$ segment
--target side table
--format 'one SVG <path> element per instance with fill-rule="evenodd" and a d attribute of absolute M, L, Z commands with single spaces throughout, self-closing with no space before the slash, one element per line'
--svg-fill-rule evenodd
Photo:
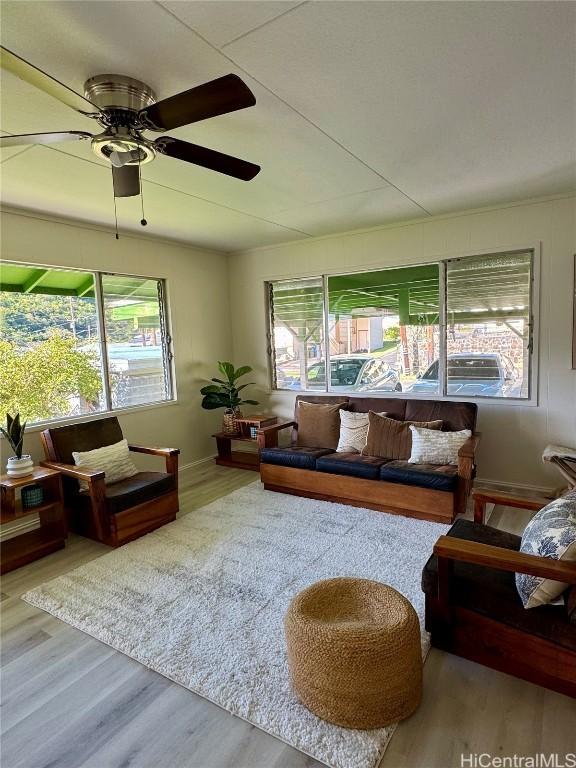
<path fill-rule="evenodd" d="M 6 573 L 64 547 L 67 534 L 67 525 L 64 512 L 61 476 L 58 471 L 36 466 L 30 475 L 16 478 L 5 475 L 0 476 L 1 505 L 0 510 L 0 526 L 36 514 L 40 517 L 40 527 L 2 542 L 0 546 L 0 573 Z M 17 492 L 28 485 L 40 485 L 43 489 L 44 498 L 39 505 L 32 507 L 23 507 L 21 498 Z"/>
<path fill-rule="evenodd" d="M 213 435 L 217 444 L 217 454 L 215 461 L 216 465 L 259 471 L 260 466 L 259 451 L 232 451 L 232 441 L 238 441 L 258 445 L 257 430 L 262 427 L 274 425 L 278 422 L 278 417 L 257 415 L 238 419 L 238 434 L 220 432 Z"/>
<path fill-rule="evenodd" d="M 474 521 L 483 524 L 485 521 L 485 512 L 486 504 L 491 503 L 495 505 L 501 505 L 516 508 L 526 509 L 534 511 L 538 511 L 552 500 L 551 498 L 541 497 L 521 497 L 515 494 L 506 492 L 479 488 L 473 489 L 472 494 L 474 502 Z"/>

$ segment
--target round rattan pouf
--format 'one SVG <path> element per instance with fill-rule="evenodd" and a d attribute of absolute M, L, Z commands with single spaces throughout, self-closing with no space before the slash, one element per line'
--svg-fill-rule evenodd
<path fill-rule="evenodd" d="M 357 729 L 372 729 L 394 723 L 411 715 L 420 704 L 422 691 L 422 662 L 419 621 L 416 613 L 409 601 L 393 588 L 379 582 L 356 578 L 336 578 L 318 582 L 304 590 L 292 600 L 285 619 L 289 669 L 294 691 L 302 703 L 319 717 L 340 726 Z"/>

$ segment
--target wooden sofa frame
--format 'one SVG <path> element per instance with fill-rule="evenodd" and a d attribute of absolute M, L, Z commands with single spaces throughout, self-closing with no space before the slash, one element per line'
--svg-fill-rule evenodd
<path fill-rule="evenodd" d="M 453 521 L 457 514 L 464 513 L 472 486 L 474 470 L 474 454 L 480 438 L 480 433 L 476 433 L 460 448 L 458 463 L 458 484 L 455 492 L 443 491 L 377 480 L 373 480 L 284 466 L 261 463 L 260 468 L 261 478 L 265 489 L 305 497 L 338 502 L 356 506 L 438 522 L 448 523 Z M 287 428 L 298 429 L 296 421 L 287 421 L 278 424 L 262 428 L 257 431 L 258 449 L 277 447 L 279 432 Z"/>
<path fill-rule="evenodd" d="M 478 663 L 576 698 L 576 652 L 538 636 L 504 624 L 499 621 L 455 604 L 452 599 L 453 589 L 453 567 L 455 561 L 464 562 L 510 572 L 518 572 L 556 580 L 572 585 L 576 585 L 576 563 L 551 559 L 485 544 L 442 535 L 433 548 L 438 561 L 438 588 L 436 596 L 426 595 L 426 628 L 430 633 L 433 646 Z M 526 498 L 524 507 L 534 510 L 534 499 Z M 522 507 L 522 498 L 514 496 L 515 507 Z"/>
<path fill-rule="evenodd" d="M 47 460 L 41 462 L 42 466 L 59 471 L 62 475 L 87 482 L 90 499 L 90 516 L 89 527 L 91 538 L 113 547 L 117 547 L 174 520 L 179 509 L 178 486 L 178 463 L 179 449 L 171 448 L 150 447 L 133 444 L 128 445 L 129 450 L 133 452 L 164 457 L 166 464 L 166 473 L 173 475 L 175 484 L 174 489 L 155 498 L 114 514 L 110 514 L 107 507 L 106 496 L 105 472 L 59 462 L 49 458 L 56 455 L 49 431 L 45 430 L 41 436 Z M 65 509 L 70 528 L 75 531 L 75 517 L 79 512 L 65 503 Z"/>

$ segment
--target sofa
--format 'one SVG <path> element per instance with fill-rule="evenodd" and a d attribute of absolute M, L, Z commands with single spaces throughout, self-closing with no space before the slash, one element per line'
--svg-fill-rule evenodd
<path fill-rule="evenodd" d="M 418 399 L 300 395 L 296 397 L 294 419 L 258 430 L 257 437 L 260 453 L 261 480 L 267 490 L 332 501 L 444 523 L 452 522 L 458 514 L 464 512 L 471 489 L 475 470 L 474 456 L 479 437 L 476 431 L 477 407 L 475 403 Z M 298 444 L 298 423 L 299 405 L 302 401 L 308 403 L 333 404 L 343 403 L 342 407 L 353 412 L 386 412 L 387 416 L 396 420 L 422 422 L 442 420 L 442 431 L 472 430 L 472 437 L 460 448 L 457 465 L 411 464 L 407 461 L 350 453 L 337 453 L 334 445 L 302 446 Z M 289 446 L 279 446 L 279 433 L 291 429 L 291 441 Z"/>

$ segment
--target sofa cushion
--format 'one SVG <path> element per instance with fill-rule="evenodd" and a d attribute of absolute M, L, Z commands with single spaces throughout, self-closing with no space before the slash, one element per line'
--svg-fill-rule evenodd
<path fill-rule="evenodd" d="M 379 476 L 380 468 L 386 463 L 387 459 L 370 456 L 366 456 L 356 453 L 339 453 L 341 452 L 327 455 L 318 459 L 316 463 L 316 469 L 319 471 L 368 479 L 377 480 Z"/>
<path fill-rule="evenodd" d="M 403 422 L 380 415 L 370 410 L 369 417 L 369 427 L 366 445 L 362 452 L 363 454 L 396 460 L 406 460 L 410 457 L 412 442 L 412 438 L 409 426 L 413 425 L 438 430 L 443 426 L 441 421 L 418 423 L 407 421 Z"/>
<path fill-rule="evenodd" d="M 330 449 L 297 446 L 282 448 L 279 447 L 262 449 L 260 453 L 260 459 L 262 463 L 273 464 L 283 466 L 314 470 L 316 467 L 316 460 L 320 457 L 334 452 Z"/>
<path fill-rule="evenodd" d="M 115 514 L 156 498 L 176 489 L 175 475 L 159 472 L 139 472 L 129 478 L 106 486 L 105 492 L 109 512 Z M 86 506 L 90 504 L 90 497 L 88 491 L 81 491 L 78 496 L 81 505 Z"/>
<path fill-rule="evenodd" d="M 346 402 L 331 404 L 322 404 L 300 401 L 298 405 L 298 429 L 297 446 L 302 447 L 315 448 L 319 447 L 335 450 L 338 444 L 340 432 L 340 409 L 346 407 Z"/>
<path fill-rule="evenodd" d="M 434 401 L 420 400 L 415 398 L 406 400 L 405 420 L 420 421 L 443 420 L 443 431 L 458 431 L 464 429 L 469 429 L 473 432 L 475 431 L 477 412 L 477 404 L 469 402 L 445 401 Z"/>
<path fill-rule="evenodd" d="M 576 650 L 576 628 L 568 622 L 565 607 L 561 605 L 544 605 L 528 611 L 524 609 L 515 587 L 514 573 L 489 568 L 482 566 L 454 561 L 451 597 L 455 604 L 468 609 L 521 631 L 538 636 L 572 650 Z M 520 546 L 520 537 L 494 528 L 459 518 L 446 535 L 469 541 L 473 541 L 518 551 Z M 422 590 L 431 598 L 437 598 L 438 582 L 438 568 L 436 555 L 432 555 L 424 567 L 422 578 Z"/>
<path fill-rule="evenodd" d="M 419 487 L 451 492 L 455 490 L 458 482 L 458 466 L 449 464 L 445 465 L 427 464 L 412 464 L 407 461 L 395 460 L 387 463 L 381 467 L 379 475 L 381 480 Z"/>

